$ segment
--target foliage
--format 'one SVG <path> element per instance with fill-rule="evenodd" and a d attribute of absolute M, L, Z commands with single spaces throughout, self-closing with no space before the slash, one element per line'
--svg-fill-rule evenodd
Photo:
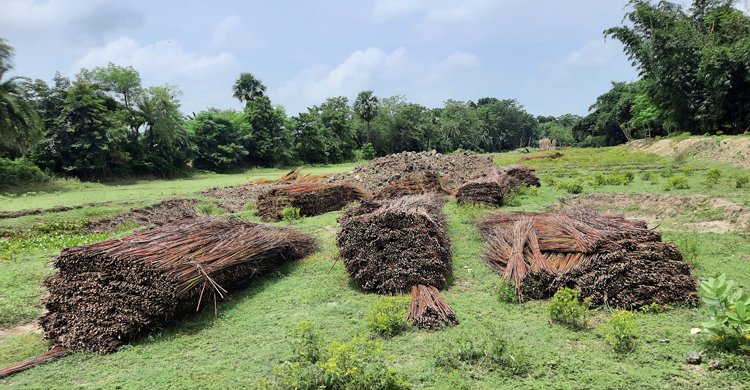
<path fill-rule="evenodd" d="M 737 175 L 735 179 L 735 187 L 739 189 L 740 188 L 746 188 L 750 187 L 750 176 L 746 175 Z"/>
<path fill-rule="evenodd" d="M 559 189 L 565 190 L 567 192 L 571 194 L 579 194 L 583 192 L 583 185 L 580 179 L 575 179 L 571 180 L 562 180 L 554 182 L 554 186 Z"/>
<path fill-rule="evenodd" d="M 258 98 L 265 96 L 266 86 L 251 73 L 241 73 L 237 80 L 235 82 L 232 88 L 233 96 L 241 102 L 248 103 Z"/>
<path fill-rule="evenodd" d="M 687 177 L 686 177 L 682 175 L 678 175 L 673 177 L 672 177 L 668 183 L 670 186 L 670 188 L 681 190 L 679 189 L 689 189 L 690 187 Z"/>
<path fill-rule="evenodd" d="M 622 172 L 614 171 L 607 174 L 600 172 L 595 173 L 593 177 L 591 178 L 590 183 L 592 186 L 597 187 L 604 185 L 627 185 L 631 183 L 634 179 L 634 174 L 629 171 Z"/>
<path fill-rule="evenodd" d="M 510 281 L 502 277 L 496 286 L 496 294 L 500 302 L 505 303 L 512 303 L 514 304 L 519 302 L 518 295 L 514 284 Z"/>
<path fill-rule="evenodd" d="M 22 185 L 39 184 L 49 181 L 50 177 L 29 160 L 24 158 L 12 159 L 0 158 L 0 188 L 4 188 L 18 186 Z"/>
<path fill-rule="evenodd" d="M 530 363 L 526 354 L 507 340 L 501 331 L 491 328 L 486 328 L 470 332 L 464 330 L 454 336 L 442 341 L 440 346 L 434 353 L 436 366 L 441 368 L 471 371 L 479 373 L 496 372 L 510 376 L 518 376 L 526 374 L 530 368 Z"/>
<path fill-rule="evenodd" d="M 384 337 L 393 337 L 405 331 L 408 327 L 406 320 L 406 308 L 409 303 L 409 299 L 405 297 L 380 297 L 373 305 L 367 317 L 367 325 L 369 330 Z"/>
<path fill-rule="evenodd" d="M 704 184 L 708 186 L 714 186 L 718 184 L 722 174 L 720 170 L 716 168 L 711 168 L 706 173 L 705 177 Z"/>
<path fill-rule="evenodd" d="M 710 314 L 709 320 L 702 323 L 704 330 L 715 338 L 714 341 L 727 348 L 750 350 L 750 296 L 740 288 L 735 288 L 735 282 L 727 279 L 725 274 L 721 274 L 718 278 L 710 278 L 701 282 L 699 293 Z"/>
<path fill-rule="evenodd" d="M 272 106 L 271 101 L 267 96 L 259 96 L 247 102 L 244 110 L 249 126 L 249 136 L 245 141 L 245 148 L 248 153 L 247 158 L 248 165 L 255 166 L 270 166 L 287 163 L 292 159 L 292 135 L 289 129 L 285 127 L 286 115 L 282 108 Z"/>
<path fill-rule="evenodd" d="M 375 150 L 372 144 L 368 142 L 368 143 L 363 144 L 361 148 L 361 158 L 365 160 L 370 160 L 374 158 L 375 158 L 376 154 L 375 155 Z"/>
<path fill-rule="evenodd" d="M 6 156 L 15 157 L 28 151 L 42 136 L 42 123 L 27 94 L 22 87 L 21 81 L 26 79 L 18 77 L 3 78 L 13 69 L 12 61 L 14 52 L 12 47 L 0 37 L 0 157 Z"/>
<path fill-rule="evenodd" d="M 371 144 L 372 140 L 372 136 L 370 128 L 370 124 L 377 114 L 379 106 L 379 99 L 374 95 L 372 90 L 367 90 L 359 93 L 353 105 L 353 109 L 360 119 L 367 123 L 366 142 Z"/>
<path fill-rule="evenodd" d="M 590 314 L 589 309 L 590 304 L 587 300 L 581 301 L 579 298 L 580 294 L 580 290 L 562 287 L 552 297 L 549 302 L 548 307 L 550 318 L 553 322 L 559 323 L 574 329 L 582 329 L 588 327 Z"/>
<path fill-rule="evenodd" d="M 248 126 L 243 114 L 232 111 L 224 111 L 213 110 L 202 112 L 192 120 L 187 123 L 188 132 L 197 150 L 194 162 L 195 168 L 206 169 L 218 172 L 226 172 L 243 166 L 243 162 L 248 153 L 244 146 L 248 138 Z"/>
<path fill-rule="evenodd" d="M 282 221 L 291 222 L 301 219 L 300 208 L 298 207 L 294 207 L 290 206 L 284 208 L 281 213 L 282 215 Z"/>
<path fill-rule="evenodd" d="M 636 347 L 637 331 L 635 324 L 635 313 L 624 310 L 620 310 L 612 313 L 607 323 L 602 326 L 602 331 L 607 342 L 616 352 L 632 352 Z"/>
<path fill-rule="evenodd" d="M 698 258 L 699 248 L 698 242 L 694 235 L 683 235 L 677 239 L 675 243 L 678 247 L 685 260 L 692 264 L 694 264 Z"/>
<path fill-rule="evenodd" d="M 209 215 L 218 215 L 223 214 L 223 211 L 213 203 L 202 203 L 204 204 L 199 204 L 195 206 L 196 210 L 197 210 L 202 213 Z"/>
<path fill-rule="evenodd" d="M 275 366 L 272 370 L 272 374 L 260 379 L 257 384 L 258 389 L 358 389 L 389 390 L 410 389 L 411 385 L 405 376 L 390 366 L 390 357 L 386 355 L 381 344 L 373 340 L 368 340 L 363 336 L 355 337 L 346 342 L 335 341 L 326 348 L 321 347 L 321 340 L 309 322 L 303 322 L 293 330 L 293 341 L 295 356 L 290 360 Z"/>

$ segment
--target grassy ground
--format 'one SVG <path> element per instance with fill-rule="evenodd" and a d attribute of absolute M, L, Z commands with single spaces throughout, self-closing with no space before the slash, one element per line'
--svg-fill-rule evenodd
<path fill-rule="evenodd" d="M 443 294 L 462 322 L 458 327 L 437 332 L 411 330 L 394 338 L 380 340 L 396 366 L 418 388 L 742 388 L 750 379 L 750 362 L 739 358 L 738 368 L 710 372 L 705 365 L 691 366 L 684 363 L 686 352 L 705 350 L 705 336 L 689 334 L 707 316 L 703 308 L 675 308 L 659 314 L 637 313 L 638 345 L 634 353 L 616 354 L 606 345 L 596 327 L 610 315 L 606 310 L 595 311 L 592 329 L 575 331 L 549 323 L 546 302 L 529 302 L 519 305 L 498 302 L 496 291 L 499 277 L 481 262 L 482 241 L 472 222 L 491 209 L 458 206 L 452 201 L 445 206 L 453 248 L 453 281 Z M 297 221 L 293 226 L 320 238 L 320 248 L 314 255 L 257 280 L 250 288 L 233 294 L 230 301 L 220 304 L 217 318 L 210 310 L 155 332 L 115 354 L 103 355 L 81 352 L 0 381 L 0 386 L 11 388 L 70 388 L 74 387 L 113 388 L 228 388 L 251 387 L 276 364 L 292 356 L 285 330 L 305 319 L 315 323 L 325 341 L 344 340 L 367 331 L 365 316 L 379 296 L 363 293 L 350 284 L 333 242 L 338 212 Z M 142 182 L 114 185 L 62 182 L 50 188 L 37 188 L 34 194 L 4 197 L 0 203 L 0 211 L 104 201 L 113 202 L 96 208 L 0 221 L 0 229 L 34 229 L 11 246 L 0 247 L 0 328 L 25 324 L 38 315 L 39 281 L 52 270 L 48 262 L 65 246 L 104 238 L 86 235 L 64 223 L 106 214 L 173 195 L 183 196 L 209 187 L 238 184 L 253 178 L 278 176 L 281 171 L 261 170 L 235 175 L 206 175 L 187 180 Z M 749 173 L 740 169 L 707 163 L 645 155 L 618 148 L 566 150 L 562 159 L 528 161 L 546 182 L 535 195 L 520 196 L 509 210 L 539 210 L 554 204 L 568 193 L 563 183 L 577 182 L 584 192 L 662 193 L 675 176 L 685 176 L 689 188 L 669 190 L 667 194 L 720 196 L 746 206 L 750 203 L 749 189 L 736 189 L 736 177 Z M 511 376 L 503 372 L 472 369 L 453 371 L 435 367 L 435 356 L 448 341 L 490 328 L 512 341 L 531 362 L 527 375 Z M 750 242 L 744 232 L 711 234 L 684 229 L 662 230 L 664 237 L 686 247 L 696 275 L 705 277 L 724 272 L 743 286 L 750 286 Z M 44 351 L 48 346 L 39 333 L 0 333 L 0 367 Z M 590 185 L 597 173 L 620 174 L 632 171 L 635 180 L 626 185 Z M 495 158 L 502 165 L 519 161 L 520 153 L 508 153 Z M 708 170 L 720 167 L 722 174 L 717 183 L 705 183 Z M 314 172 L 350 170 L 351 166 L 318 167 Z M 698 218 L 686 210 L 684 220 Z M 248 210 L 238 216 L 255 219 Z"/>

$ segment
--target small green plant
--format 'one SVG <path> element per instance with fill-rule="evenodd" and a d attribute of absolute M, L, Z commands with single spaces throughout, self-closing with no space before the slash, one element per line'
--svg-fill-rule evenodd
<path fill-rule="evenodd" d="M 746 175 L 738 175 L 735 179 L 735 184 L 736 188 L 740 189 L 741 188 L 746 188 L 750 187 L 750 176 Z"/>
<path fill-rule="evenodd" d="M 689 189 L 690 187 L 687 177 L 680 175 L 678 175 L 671 178 L 665 185 L 664 189 L 668 191 L 672 189 Z"/>
<path fill-rule="evenodd" d="M 712 168 L 707 172 L 705 176 L 704 183 L 707 186 L 714 186 L 718 184 L 722 175 L 722 174 L 720 170 L 716 168 Z"/>
<path fill-rule="evenodd" d="M 692 264 L 695 264 L 698 257 L 699 249 L 698 241 L 694 235 L 683 235 L 675 241 L 675 243 L 679 249 L 685 260 Z"/>
<path fill-rule="evenodd" d="M 205 204 L 200 204 L 194 207 L 200 212 L 209 215 L 217 215 L 222 214 L 222 212 L 215 204 L 209 203 L 203 203 Z"/>
<path fill-rule="evenodd" d="M 710 278 L 700 283 L 700 289 L 699 293 L 710 314 L 709 320 L 702 323 L 704 330 L 713 337 L 713 341 L 727 349 L 739 349 L 750 351 L 750 296 L 740 288 L 735 288 L 735 282 L 727 279 L 725 274 L 721 274 L 718 278 Z"/>
<path fill-rule="evenodd" d="M 559 323 L 574 329 L 582 329 L 588 327 L 588 323 L 590 315 L 589 307 L 591 303 L 587 300 L 582 301 L 579 299 L 580 295 L 580 290 L 563 287 L 558 290 L 551 299 L 548 306 L 550 317 L 553 322 Z"/>
<path fill-rule="evenodd" d="M 557 181 L 555 185 L 556 188 L 564 190 L 571 194 L 579 194 L 583 192 L 583 186 L 581 180 L 568 180 L 564 181 Z"/>
<path fill-rule="evenodd" d="M 641 179 L 644 181 L 652 181 L 654 180 L 656 176 L 653 172 L 649 171 L 646 171 L 641 175 Z"/>
<path fill-rule="evenodd" d="M 407 297 L 380 297 L 373 305 L 367 317 L 367 326 L 369 330 L 384 337 L 392 337 L 401 333 L 407 329 L 408 325 L 406 321 L 406 310 L 409 300 Z"/>
<path fill-rule="evenodd" d="M 507 375 L 522 375 L 528 372 L 530 364 L 525 353 L 507 341 L 502 332 L 493 329 L 482 328 L 470 332 L 465 330 L 457 335 L 442 342 L 435 354 L 436 358 L 435 365 L 440 368 L 469 371 L 488 372 L 494 371 L 503 373 Z"/>
<path fill-rule="evenodd" d="M 282 217 L 282 221 L 291 222 L 301 219 L 300 208 L 298 207 L 294 207 L 291 206 L 284 208 L 281 213 Z"/>
<path fill-rule="evenodd" d="M 292 340 L 290 344 L 293 346 L 294 360 L 297 361 L 304 361 L 314 363 L 319 360 L 321 353 L 321 338 L 317 332 L 313 323 L 309 321 L 302 321 L 289 330 Z"/>
<path fill-rule="evenodd" d="M 668 167 L 666 168 L 665 168 L 660 171 L 660 175 L 664 178 L 668 178 L 672 177 L 675 173 L 675 171 L 673 168 L 669 167 Z"/>
<path fill-rule="evenodd" d="M 692 176 L 695 172 L 695 168 L 691 167 L 684 167 L 681 169 L 681 173 L 687 176 Z"/>
<path fill-rule="evenodd" d="M 506 279 L 501 278 L 496 287 L 496 291 L 499 301 L 503 303 L 518 303 L 518 295 L 514 284 L 510 281 Z"/>
<path fill-rule="evenodd" d="M 641 313 L 650 314 L 658 314 L 666 312 L 666 311 L 671 308 L 665 305 L 661 305 L 654 302 L 651 303 L 643 306 L 642 306 L 637 310 Z"/>
<path fill-rule="evenodd" d="M 635 314 L 629 311 L 621 310 L 612 313 L 607 323 L 602 326 L 602 332 L 607 343 L 617 352 L 629 352 L 634 350 L 636 345 L 637 331 L 635 324 Z"/>

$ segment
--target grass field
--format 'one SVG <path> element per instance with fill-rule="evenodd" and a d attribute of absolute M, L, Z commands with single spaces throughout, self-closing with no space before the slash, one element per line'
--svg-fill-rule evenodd
<path fill-rule="evenodd" d="M 473 221 L 493 209 L 457 206 L 453 200 L 445 206 L 453 252 L 453 279 L 442 295 L 459 316 L 460 326 L 435 332 L 411 330 L 389 339 L 377 338 L 397 369 L 406 375 L 414 388 L 570 388 L 742 388 L 750 382 L 750 358 L 708 350 L 705 335 L 690 335 L 707 315 L 705 308 L 675 307 L 658 314 L 636 313 L 637 347 L 632 353 L 616 353 L 605 343 L 597 326 L 609 318 L 608 310 L 595 310 L 590 329 L 576 331 L 550 323 L 545 301 L 531 301 L 519 305 L 499 302 L 496 290 L 500 279 L 481 261 L 482 241 Z M 320 238 L 320 248 L 314 255 L 265 276 L 219 305 L 218 317 L 210 310 L 158 331 L 110 356 L 79 352 L 0 381 L 2 388 L 252 388 L 271 368 L 292 355 L 287 330 L 304 320 L 314 323 L 326 343 L 368 333 L 365 318 L 378 296 L 361 292 L 350 283 L 334 246 L 338 212 L 303 219 L 292 226 Z M 0 198 L 0 211 L 102 202 L 108 202 L 85 209 L 0 220 L 0 231 L 9 237 L 0 238 L 0 367 L 40 353 L 49 346 L 40 333 L 17 330 L 39 316 L 41 291 L 37 288 L 43 277 L 52 271 L 49 263 L 62 247 L 104 239 L 106 235 L 83 235 L 76 222 L 113 214 L 171 196 L 196 197 L 195 192 L 215 186 L 236 185 L 255 178 L 279 176 L 283 170 L 253 170 L 239 175 L 200 175 L 189 179 L 110 184 L 61 182 Z M 578 184 L 583 193 L 663 193 L 672 196 L 701 195 L 729 200 L 739 207 L 750 207 L 750 188 L 737 188 L 737 180 L 750 172 L 726 165 L 636 153 L 624 147 L 593 149 L 569 149 L 561 159 L 524 161 L 536 169 L 544 184 L 536 194 L 519 196 L 508 210 L 541 210 L 555 204 Z M 677 242 L 694 266 L 694 274 L 702 278 L 724 273 L 741 285 L 750 288 L 750 242 L 746 225 L 725 233 L 707 233 L 694 228 L 698 222 L 711 222 L 723 218 L 722 209 L 685 210 L 670 214 L 659 229 L 667 240 Z M 453 370 L 437 367 L 436 358 L 450 341 L 489 330 L 510 341 L 527 360 L 530 368 L 522 376 L 478 367 Z M 704 359 L 718 358 L 733 367 L 719 371 L 684 363 L 689 351 L 704 351 Z M 308 172 L 319 173 L 347 171 L 353 164 L 311 168 Z M 601 184 L 601 177 L 633 175 L 628 184 Z M 521 154 L 513 152 L 496 156 L 499 165 L 518 162 Z M 257 220 L 248 210 L 237 216 Z M 641 205 L 636 213 L 647 213 L 649 205 Z M 711 178 L 713 168 L 722 172 L 718 179 Z"/>

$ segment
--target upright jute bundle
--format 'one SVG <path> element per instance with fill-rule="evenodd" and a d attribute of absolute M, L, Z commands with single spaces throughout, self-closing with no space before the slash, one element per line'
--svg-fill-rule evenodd
<path fill-rule="evenodd" d="M 480 203 L 495 207 L 500 207 L 503 203 L 503 199 L 508 196 L 511 192 L 524 186 L 540 186 L 540 181 L 534 174 L 532 169 L 521 166 L 512 165 L 501 169 L 493 169 L 487 175 L 468 181 L 458 188 L 456 195 L 457 202 L 460 204 Z"/>
<path fill-rule="evenodd" d="M 413 301 L 408 318 L 418 326 L 435 328 L 441 325 L 457 323 L 455 316 L 437 291 L 444 287 L 450 271 L 451 250 L 442 208 L 444 198 L 436 194 L 427 195 L 409 196 L 387 201 L 363 201 L 361 206 L 350 210 L 340 217 L 341 230 L 338 234 L 336 240 L 347 271 L 353 280 L 364 289 L 384 294 L 390 294 L 412 292 Z"/>
<path fill-rule="evenodd" d="M 331 184 L 304 182 L 286 186 L 273 188 L 259 196 L 257 200 L 257 213 L 264 221 L 281 220 L 283 210 L 288 207 L 294 207 L 299 208 L 301 216 L 313 216 L 341 209 L 349 203 L 358 200 L 369 197 L 366 191 L 361 188 L 350 183 L 339 183 Z"/>
<path fill-rule="evenodd" d="M 513 282 L 520 297 L 537 298 L 549 297 L 561 287 L 579 288 L 583 298 L 589 298 L 594 305 L 606 305 L 632 309 L 651 303 L 663 304 L 695 300 L 696 283 L 690 272 L 690 268 L 674 245 L 662 242 L 659 234 L 647 228 L 645 222 L 629 220 L 619 217 L 598 214 L 586 209 L 573 209 L 562 212 L 548 213 L 494 213 L 480 221 L 479 226 L 488 244 L 484 257 L 489 266 L 505 278 Z"/>
<path fill-rule="evenodd" d="M 47 338 L 66 348 L 106 352 L 116 351 L 120 346 L 153 328 L 167 323 L 177 316 L 195 311 L 210 304 L 215 307 L 217 299 L 226 298 L 228 292 L 243 285 L 254 276 L 262 274 L 286 262 L 304 257 L 314 250 L 314 239 L 291 229 L 269 227 L 244 221 L 206 218 L 187 222 L 166 224 L 156 228 L 140 231 L 128 236 L 88 245 L 64 249 L 54 263 L 59 272 L 45 279 L 44 285 L 49 293 L 44 302 L 48 312 L 41 317 L 40 324 Z"/>

